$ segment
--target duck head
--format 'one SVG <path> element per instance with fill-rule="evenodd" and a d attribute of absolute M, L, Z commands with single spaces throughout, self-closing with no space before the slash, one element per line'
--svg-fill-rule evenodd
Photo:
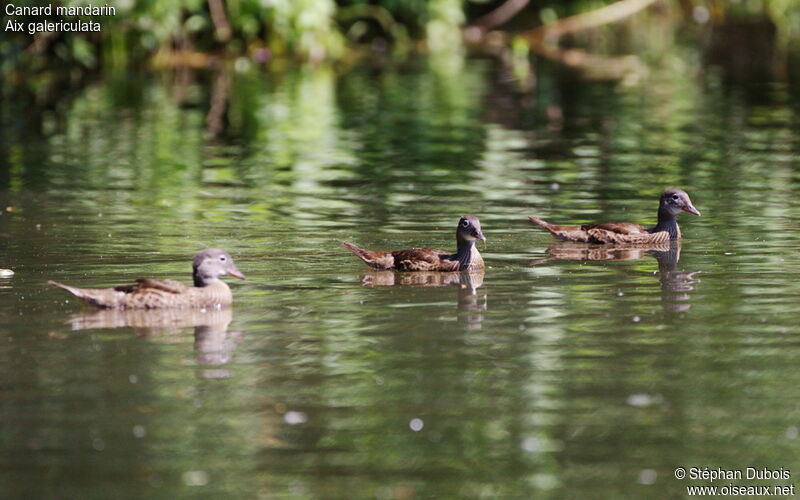
<path fill-rule="evenodd" d="M 482 232 L 480 223 L 477 217 L 471 216 L 462 216 L 458 224 L 457 231 L 457 241 L 464 241 L 473 242 L 477 240 L 486 241 L 486 239 Z"/>
<path fill-rule="evenodd" d="M 205 286 L 223 276 L 229 275 L 241 279 L 245 279 L 245 275 L 239 271 L 230 255 L 225 251 L 218 249 L 206 249 L 194 255 L 193 264 L 193 269 L 194 285 L 200 287 Z"/>
<path fill-rule="evenodd" d="M 690 213 L 697 216 L 701 215 L 700 211 L 694 207 L 688 195 L 685 191 L 678 189 L 667 189 L 662 194 L 660 200 L 660 211 L 666 212 L 673 216 L 673 217 L 682 211 Z"/>

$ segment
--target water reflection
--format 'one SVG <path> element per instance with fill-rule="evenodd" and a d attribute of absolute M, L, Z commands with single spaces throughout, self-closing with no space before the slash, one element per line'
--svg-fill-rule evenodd
<path fill-rule="evenodd" d="M 456 286 L 458 290 L 457 297 L 458 320 L 464 323 L 467 329 L 480 329 L 483 318 L 482 312 L 488 309 L 488 297 L 486 293 L 478 293 L 477 289 L 483 285 L 484 275 L 484 269 L 470 271 L 456 272 L 419 272 L 369 271 L 362 278 L 362 285 L 371 287 L 380 286 L 408 286 L 431 287 Z"/>
<path fill-rule="evenodd" d="M 12 289 L 12 279 L 14 274 L 13 271 L 6 269 L 0 269 L 0 289 Z"/>
<path fill-rule="evenodd" d="M 612 246 L 565 242 L 561 242 L 547 249 L 548 257 L 534 261 L 532 265 L 539 265 L 550 261 L 559 260 L 588 261 L 628 261 L 641 259 L 648 255 L 655 257 L 658 262 L 659 271 L 658 275 L 661 287 L 662 306 L 664 310 L 680 312 L 688 310 L 691 306 L 689 302 L 691 298 L 688 292 L 692 291 L 700 280 L 694 277 L 702 271 L 686 271 L 678 269 L 678 263 L 680 259 L 681 244 L 678 240 L 651 245 L 616 245 Z"/>
<path fill-rule="evenodd" d="M 537 265 L 548 261 L 557 260 L 600 261 L 618 261 L 639 260 L 652 251 L 654 255 L 660 252 L 667 252 L 671 249 L 669 242 L 652 245 L 595 245 L 583 243 L 561 242 L 547 249 L 548 257 L 534 261 L 532 265 Z"/>
<path fill-rule="evenodd" d="M 676 241 L 670 244 L 667 250 L 655 250 L 650 253 L 658 260 L 659 270 L 659 277 L 662 293 L 662 305 L 665 311 L 687 311 L 692 305 L 688 302 L 691 298 L 688 292 L 694 290 L 695 285 L 701 281 L 694 277 L 702 271 L 685 271 L 678 269 L 678 263 L 680 259 L 681 245 Z"/>
<path fill-rule="evenodd" d="M 228 308 L 221 309 L 184 309 L 144 310 L 117 310 L 113 309 L 93 310 L 87 309 L 72 316 L 68 322 L 73 331 L 108 328 L 132 328 L 135 334 L 144 337 L 168 336 L 178 333 L 189 327 L 194 327 L 194 346 L 196 362 L 200 365 L 219 367 L 230 362 L 234 351 L 241 336 L 240 332 L 229 332 L 228 328 L 232 320 L 232 310 Z M 199 375 L 204 378 L 224 378 L 230 376 L 229 370 L 213 369 L 203 369 Z"/>
<path fill-rule="evenodd" d="M 164 77 L 104 79 L 43 109 L 26 100 L 0 105 L 0 267 L 14 268 L 14 279 L 0 281 L 0 353 L 3 357 L 5 455 L 16 478 L 8 497 L 47 496 L 66 490 L 91 498 L 100 483 L 114 498 L 145 490 L 152 499 L 188 496 L 207 478 L 203 491 L 209 497 L 305 496 L 342 497 L 356 488 L 367 496 L 402 496 L 401 482 L 419 497 L 486 496 L 507 498 L 590 496 L 598 487 L 613 488 L 617 497 L 675 497 L 672 471 L 690 455 L 698 463 L 741 465 L 740 435 L 763 463 L 798 462 L 794 372 L 800 284 L 798 174 L 798 89 L 766 87 L 761 100 L 722 85 L 712 73 L 692 78 L 668 68 L 637 89 L 588 83 L 540 64 L 535 94 L 522 95 L 497 84 L 487 61 L 469 61 L 463 72 L 440 74 L 421 68 L 297 71 L 282 75 L 257 71 L 194 75 L 187 83 Z M 217 324 L 144 323 L 124 318 L 108 323 L 86 318 L 75 324 L 133 329 L 65 334 L 63 300 L 42 284 L 50 276 L 69 282 L 113 282 L 121 275 L 181 276 L 186 270 L 183 254 L 210 245 L 232 248 L 265 284 L 246 282 L 233 291 L 242 338 Z M 387 240 L 408 248 L 421 233 L 431 235 L 431 245 L 448 244 L 452 213 L 481 212 L 498 230 L 492 246 L 492 312 L 486 311 L 486 286 L 442 274 L 369 274 L 372 286 L 403 285 L 395 288 L 344 290 L 355 263 L 338 249 L 338 234 L 376 246 Z M 548 235 L 533 234 L 520 214 L 532 210 L 567 221 L 649 219 L 652 199 L 664 184 L 685 186 L 713 212 L 731 217 L 692 220 L 682 257 L 668 248 L 606 248 L 551 251 L 548 268 L 525 269 L 529 248 L 552 245 Z M 654 487 L 636 483 L 641 470 L 658 472 Z M 669 328 L 683 314 L 691 315 L 691 328 Z M 703 269 L 701 286 L 692 270 Z"/>

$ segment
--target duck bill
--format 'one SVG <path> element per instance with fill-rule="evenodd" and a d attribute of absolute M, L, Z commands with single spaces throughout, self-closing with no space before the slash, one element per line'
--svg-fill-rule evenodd
<path fill-rule="evenodd" d="M 693 205 L 689 204 L 683 208 L 683 212 L 684 211 L 697 216 L 701 216 L 701 212 L 694 207 Z"/>
<path fill-rule="evenodd" d="M 474 236 L 481 241 L 486 242 L 486 238 L 483 234 L 482 232 L 478 231 Z"/>
<path fill-rule="evenodd" d="M 234 268 L 228 271 L 228 275 L 239 279 L 244 280 L 246 279 L 245 275 L 238 270 L 238 268 Z"/>

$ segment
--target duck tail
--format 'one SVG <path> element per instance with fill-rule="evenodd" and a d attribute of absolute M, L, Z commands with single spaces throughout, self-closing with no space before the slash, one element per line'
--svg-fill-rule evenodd
<path fill-rule="evenodd" d="M 394 257 L 390 252 L 374 251 L 367 250 L 348 242 L 342 242 L 343 246 L 352 252 L 368 265 L 377 269 L 390 269 L 394 268 Z"/>
<path fill-rule="evenodd" d="M 102 308 L 111 307 L 109 300 L 103 300 L 102 292 L 105 290 L 89 289 L 84 289 L 70 286 L 50 280 L 49 279 L 48 284 L 54 285 L 67 291 L 78 298 L 85 303 L 94 306 Z"/>
<path fill-rule="evenodd" d="M 532 216 L 528 216 L 529 220 L 534 223 L 548 230 L 551 234 L 556 234 L 558 230 L 555 226 L 539 218 Z"/>
<path fill-rule="evenodd" d="M 66 290 L 77 297 L 84 299 L 86 295 L 82 289 L 70 286 L 51 280 L 50 279 L 47 283 L 58 287 Z"/>

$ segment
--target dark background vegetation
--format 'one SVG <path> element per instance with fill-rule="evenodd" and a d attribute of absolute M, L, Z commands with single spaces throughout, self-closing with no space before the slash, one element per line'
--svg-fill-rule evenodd
<path fill-rule="evenodd" d="M 519 58 L 527 49 L 544 56 L 555 56 L 541 45 L 588 47 L 592 54 L 616 55 L 641 52 L 656 41 L 644 38 L 669 38 L 654 58 L 663 57 L 675 42 L 693 43 L 702 57 L 715 61 L 740 78 L 789 70 L 788 53 L 800 34 L 800 3 L 793 0 L 693 0 L 625 1 L 632 15 L 604 21 L 601 11 L 614 2 L 585 0 L 562 1 L 494 0 L 309 0 L 287 1 L 245 0 L 187 0 L 172 2 L 147 1 L 111 2 L 118 10 L 115 16 L 94 18 L 102 24 L 101 33 L 26 33 L 4 32 L 0 42 L 0 71 L 6 85 L 33 84 L 31 78 L 55 70 L 59 77 L 76 77 L 85 72 L 147 66 L 215 66 L 240 57 L 274 68 L 291 63 L 349 63 L 361 57 L 392 57 L 399 60 L 413 53 L 468 50 L 472 53 L 497 53 L 507 49 Z M 636 26 L 649 25 L 645 18 L 655 19 L 663 27 L 656 32 L 642 33 Z M 564 31 L 559 21 L 581 13 L 582 17 Z M 17 6 L 46 5 L 42 2 L 19 0 Z M 67 0 L 53 5 L 85 5 L 85 2 Z M 43 20 L 24 16 L 14 19 L 26 22 Z"/>

